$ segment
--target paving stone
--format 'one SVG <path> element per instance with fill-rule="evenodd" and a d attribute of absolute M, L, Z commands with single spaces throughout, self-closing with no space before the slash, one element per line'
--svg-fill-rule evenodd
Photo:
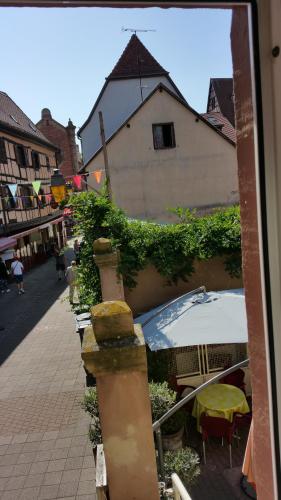
<path fill-rule="evenodd" d="M 30 463 L 22 463 L 20 464 L 16 464 L 13 469 L 12 474 L 13 476 L 22 475 L 28 475 L 32 464 Z"/>
<path fill-rule="evenodd" d="M 55 485 L 41 486 L 39 496 L 39 500 L 47 500 L 57 498 L 57 497 L 59 486 L 58 484 Z"/>
<path fill-rule="evenodd" d="M 36 453 L 34 452 L 30 452 L 32 453 L 23 453 L 19 455 L 18 460 L 18 464 L 23 463 L 29 463 L 34 461 L 36 456 Z"/>
<path fill-rule="evenodd" d="M 30 474 L 45 473 L 47 470 L 49 462 L 47 461 L 44 461 L 35 463 L 37 462 L 32 463 L 31 469 L 30 470 Z"/>
<path fill-rule="evenodd" d="M 7 482 L 8 484 L 9 478 L 10 477 L 2 477 L 4 478 L 0 478 L 0 491 L 6 490 L 5 489 Z"/>
<path fill-rule="evenodd" d="M 5 465 L 0 467 L 0 477 L 8 477 L 12 475 L 13 469 L 13 465 Z"/>
<path fill-rule="evenodd" d="M 33 487 L 29 488 L 24 488 L 21 492 L 20 496 L 20 500 L 37 500 L 38 498 L 39 493 L 40 489 L 39 487 Z"/>
<path fill-rule="evenodd" d="M 74 469 L 72 470 L 65 470 L 62 474 L 61 482 L 63 483 L 68 482 L 76 481 L 79 482 L 80 477 L 81 473 L 81 469 Z"/>
<path fill-rule="evenodd" d="M 75 447 L 71 447 L 69 450 L 68 455 L 69 458 L 74 457 L 84 456 L 85 452 L 85 447 L 83 446 L 79 446 Z"/>
<path fill-rule="evenodd" d="M 59 471 L 64 470 L 66 462 L 66 459 L 61 459 L 59 460 L 54 460 L 50 461 L 48 465 L 47 472 Z"/>
<path fill-rule="evenodd" d="M 87 469 L 83 469 L 81 472 L 80 482 L 81 481 L 88 481 L 95 480 L 95 469 L 93 468 L 89 468 Z"/>
<path fill-rule="evenodd" d="M 95 481 L 91 480 L 93 481 L 81 481 L 79 482 L 78 491 L 78 495 L 88 494 L 95 493 L 96 490 Z"/>
<path fill-rule="evenodd" d="M 25 434 L 16 434 L 13 438 L 11 442 L 11 444 L 21 443 L 25 443 L 27 439 L 28 435 L 27 433 Z"/>
<path fill-rule="evenodd" d="M 6 455 L 0 456 L 0 466 L 7 465 L 12 465 L 16 464 L 18 459 L 18 455 L 16 454 L 12 454 L 10 455 Z"/>
<path fill-rule="evenodd" d="M 78 486 L 79 482 L 77 481 L 73 481 L 69 482 L 61 483 L 59 486 L 58 492 L 58 496 L 59 496 L 63 498 L 68 497 L 74 494 L 75 495 L 78 489 Z"/>
<path fill-rule="evenodd" d="M 33 474 L 26 477 L 26 481 L 24 485 L 26 487 L 32 487 L 41 486 L 43 482 L 44 478 L 44 474 Z"/>
<path fill-rule="evenodd" d="M 17 500 L 20 498 L 21 494 L 21 490 L 11 490 L 3 492 L 1 496 L 1 500 Z M 31 500 L 33 499 L 29 497 L 29 499 L 23 499 L 26 500 Z"/>
<path fill-rule="evenodd" d="M 83 466 L 83 457 L 71 457 L 66 460 L 65 466 L 65 470 L 70 469 L 81 469 Z"/>
<path fill-rule="evenodd" d="M 11 477 L 8 482 L 5 489 L 8 490 L 18 489 L 22 489 L 26 480 L 26 476 L 18 476 L 16 477 Z"/>
<path fill-rule="evenodd" d="M 53 460 L 67 458 L 69 450 L 68 448 L 64 448 L 62 449 L 58 449 L 52 450 L 51 455 L 51 459 Z"/>
<path fill-rule="evenodd" d="M 50 485 L 59 484 L 61 481 L 62 476 L 63 472 L 61 471 L 55 471 L 53 472 L 47 472 L 44 477 L 43 484 L 46 485 Z"/>

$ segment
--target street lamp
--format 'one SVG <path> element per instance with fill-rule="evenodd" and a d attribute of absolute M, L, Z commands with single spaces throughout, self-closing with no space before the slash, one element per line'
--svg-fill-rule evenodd
<path fill-rule="evenodd" d="M 51 191 L 53 195 L 56 202 L 57 203 L 59 203 L 63 201 L 66 197 L 67 192 L 66 191 L 66 183 L 64 178 L 59 169 L 54 169 L 53 174 L 51 177 Z"/>

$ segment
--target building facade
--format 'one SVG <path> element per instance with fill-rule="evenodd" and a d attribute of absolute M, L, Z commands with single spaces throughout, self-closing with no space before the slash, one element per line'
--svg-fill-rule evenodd
<path fill-rule="evenodd" d="M 6 93 L 0 91 L 0 253 L 2 258 L 8 262 L 16 252 L 22 259 L 27 269 L 45 259 L 51 251 L 52 244 L 63 245 L 64 237 L 63 218 L 59 209 L 54 204 L 50 189 L 50 183 L 53 170 L 57 165 L 58 148 L 49 141 Z"/>
<path fill-rule="evenodd" d="M 81 140 L 83 160 L 85 165 L 96 152 L 99 148 L 101 144 L 99 118 L 98 112 L 102 110 L 104 123 L 105 137 L 107 140 L 159 84 L 163 83 L 171 92 L 185 100 L 166 70 L 159 64 L 149 52 L 136 35 L 133 35 L 119 60 L 106 80 L 102 89 L 87 120 L 79 130 L 78 135 Z"/>
<path fill-rule="evenodd" d="M 44 108 L 41 113 L 41 120 L 35 125 L 49 141 L 56 145 L 60 152 L 60 157 L 58 158 L 59 168 L 64 177 L 67 178 L 76 175 L 78 171 L 82 166 L 78 145 L 76 144 L 75 135 L 75 127 L 70 119 L 69 119 L 67 127 L 53 119 L 50 109 Z"/>
<path fill-rule="evenodd" d="M 107 148 L 110 179 L 114 202 L 131 217 L 162 222 L 172 221 L 174 217 L 168 209 L 178 207 L 197 208 L 200 214 L 217 207 L 233 205 L 239 203 L 236 151 L 235 142 L 225 135 L 167 88 L 160 84 L 107 141 Z M 101 147 L 91 160 L 85 166 L 83 171 L 91 173 L 101 169 L 104 181 L 105 177 L 102 148 Z M 89 186 L 96 189 L 100 188 L 93 174 L 88 176 Z"/>

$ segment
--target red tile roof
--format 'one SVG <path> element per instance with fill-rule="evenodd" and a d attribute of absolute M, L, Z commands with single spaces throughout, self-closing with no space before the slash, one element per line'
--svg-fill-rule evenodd
<path fill-rule="evenodd" d="M 218 129 L 228 138 L 235 143 L 236 143 L 236 132 L 234 128 L 227 118 L 221 113 L 213 111 L 211 112 L 202 114 L 203 118 L 204 118 L 209 121 L 212 125 Z"/>
<path fill-rule="evenodd" d="M 50 146 L 55 147 L 43 134 L 36 126 L 27 116 L 5 92 L 0 91 L 0 128 L 7 128 L 15 134 L 23 134 L 27 136 L 31 139 L 33 139 Z"/>
<path fill-rule="evenodd" d="M 168 75 L 169 74 L 154 58 L 134 33 L 131 38 L 120 58 L 107 79 L 114 79 L 135 77 L 144 76 Z"/>

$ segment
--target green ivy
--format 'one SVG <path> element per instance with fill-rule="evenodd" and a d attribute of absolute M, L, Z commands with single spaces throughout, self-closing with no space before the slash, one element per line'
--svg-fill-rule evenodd
<path fill-rule="evenodd" d="M 101 301 L 100 283 L 98 270 L 93 259 L 93 241 L 100 237 L 110 238 L 114 246 L 120 250 L 120 269 L 126 286 L 133 288 L 136 284 L 137 273 L 149 264 L 153 264 L 160 274 L 166 278 L 168 284 L 175 283 L 180 279 L 187 281 L 194 271 L 194 259 L 207 260 L 217 256 L 225 256 L 225 269 L 233 278 L 241 275 L 240 211 L 237 206 L 222 210 L 218 210 L 212 214 L 201 217 L 196 217 L 195 213 L 185 209 L 177 208 L 172 210 L 180 217 L 178 223 L 164 225 L 147 221 L 131 220 L 126 217 L 123 211 L 110 202 L 105 193 L 101 196 L 97 196 L 94 192 L 86 192 L 72 197 L 70 202 L 74 210 L 74 217 L 77 223 L 77 230 L 84 242 L 81 253 L 81 263 L 79 267 L 80 301 L 86 307 L 97 303 Z"/>

